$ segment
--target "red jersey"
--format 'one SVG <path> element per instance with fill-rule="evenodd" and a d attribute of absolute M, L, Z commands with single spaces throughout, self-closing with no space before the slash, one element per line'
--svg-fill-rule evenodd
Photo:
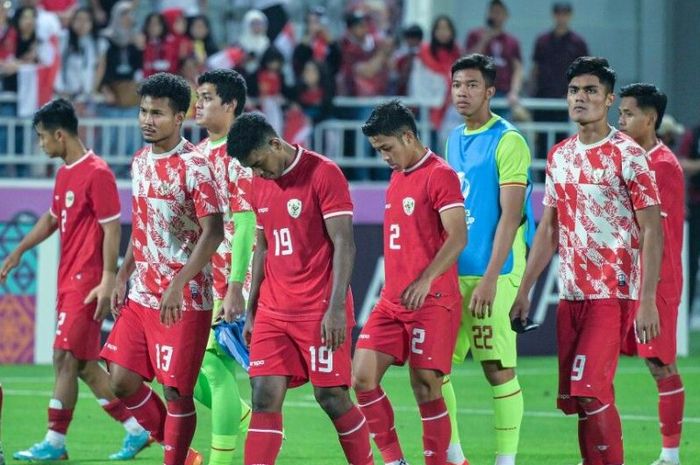
<path fill-rule="evenodd" d="M 424 156 L 413 166 L 401 172 L 394 172 L 391 177 L 386 196 L 384 223 L 385 286 L 382 292 L 382 297 L 397 305 L 401 305 L 401 294 L 431 263 L 444 243 L 446 236 L 439 213 L 452 208 L 460 208 L 464 211 L 464 198 L 461 191 L 460 182 L 455 171 L 429 149 Z M 444 296 L 460 296 L 456 263 L 433 281 L 428 298 Z"/>
<path fill-rule="evenodd" d="M 77 289 L 88 291 L 100 283 L 103 269 L 103 231 L 100 224 L 119 219 L 121 210 L 115 178 L 106 162 L 90 151 L 73 164 L 61 166 L 57 173 L 53 196 L 53 201 L 49 211 L 52 216 L 57 219 L 60 236 L 60 260 L 58 274 L 58 293 Z"/>
<path fill-rule="evenodd" d="M 201 234 L 201 228 L 197 219 L 213 214 L 221 213 L 221 204 L 209 162 L 189 141 L 183 140 L 167 153 L 153 154 L 149 145 L 136 153 L 132 163 L 132 246 L 136 269 L 129 295 L 130 299 L 143 306 L 155 309 L 159 308 L 161 297 L 174 277 L 187 262 Z M 208 265 L 183 288 L 184 310 L 212 310 L 212 268 Z"/>
<path fill-rule="evenodd" d="M 598 143 L 585 145 L 575 135 L 554 146 L 548 155 L 546 170 L 544 205 L 557 209 L 559 232 L 560 276 L 561 280 L 560 297 L 566 300 L 610 299 L 638 299 L 640 284 L 640 233 L 634 211 L 660 204 L 658 190 L 643 149 L 628 136 L 612 128 L 610 134 Z"/>
<path fill-rule="evenodd" d="M 223 300 L 226 294 L 231 267 L 232 259 L 231 249 L 234 230 L 234 224 L 230 214 L 253 210 L 247 199 L 251 189 L 252 171 L 242 166 L 238 161 L 227 155 L 226 137 L 213 143 L 207 138 L 197 146 L 198 150 L 208 158 L 211 164 L 220 199 L 222 203 L 221 208 L 224 213 L 224 229 L 225 237 L 212 258 L 212 263 L 214 286 L 214 300 Z M 247 287 L 250 281 L 246 279 L 245 283 Z"/>
<path fill-rule="evenodd" d="M 654 173 L 660 196 L 662 221 L 664 236 L 664 247 L 657 293 L 662 294 L 667 301 L 680 302 L 683 283 L 682 268 L 682 251 L 685 211 L 685 181 L 683 171 L 676 157 L 670 149 L 660 141 L 656 146 L 649 150 L 648 155 L 650 168 Z"/>
<path fill-rule="evenodd" d="M 259 311 L 272 313 L 279 318 L 292 318 L 296 320 L 309 320 L 321 318 L 328 306 L 332 288 L 333 244 L 326 230 L 324 220 L 335 216 L 352 215 L 353 209 L 348 183 L 338 166 L 325 157 L 297 146 L 297 152 L 293 162 L 278 179 L 268 180 L 254 176 L 252 204 L 257 216 L 257 227 L 263 230 L 267 244 L 267 251 L 264 268 L 266 273 L 259 292 Z"/>

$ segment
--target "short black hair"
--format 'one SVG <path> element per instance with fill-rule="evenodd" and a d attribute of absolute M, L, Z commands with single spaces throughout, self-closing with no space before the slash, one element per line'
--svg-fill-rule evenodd
<path fill-rule="evenodd" d="M 169 73 L 161 72 L 153 75 L 148 78 L 139 85 L 137 92 L 141 98 L 148 96 L 154 98 L 168 98 L 171 107 L 176 113 L 181 112 L 185 113 L 189 110 L 191 101 L 191 89 L 185 78 Z"/>
<path fill-rule="evenodd" d="M 243 114 L 237 118 L 229 131 L 227 139 L 227 154 L 236 159 L 244 165 L 253 151 L 261 147 L 271 139 L 278 136 L 274 129 L 262 114 L 251 112 Z"/>
<path fill-rule="evenodd" d="M 658 130 L 661 124 L 665 111 L 667 103 L 667 96 L 654 85 L 649 83 L 634 83 L 621 88 L 620 93 L 620 98 L 629 97 L 634 98 L 641 109 L 654 109 L 657 114 L 655 129 Z"/>
<path fill-rule="evenodd" d="M 467 69 L 478 69 L 481 73 L 488 87 L 493 87 L 496 79 L 497 71 L 493 58 L 479 53 L 473 53 L 468 55 L 461 57 L 454 62 L 451 69 L 451 76 L 453 76 L 456 72 Z"/>
<path fill-rule="evenodd" d="M 379 135 L 400 137 L 405 130 L 411 130 L 416 137 L 418 133 L 414 116 L 410 109 L 396 99 L 378 105 L 372 112 L 370 116 L 361 128 L 363 133 L 367 137 L 371 137 Z"/>
<path fill-rule="evenodd" d="M 501 7 L 506 13 L 508 13 L 508 9 L 505 3 L 501 0 L 492 0 L 489 5 L 489 8 L 497 7 Z"/>
<path fill-rule="evenodd" d="M 200 86 L 206 83 L 212 84 L 216 89 L 216 93 L 221 99 L 223 103 L 231 103 L 235 100 L 237 104 L 235 111 L 235 116 L 241 115 L 244 109 L 246 102 L 247 85 L 244 79 L 237 71 L 230 69 L 214 69 L 203 73 L 198 78 L 197 82 Z"/>
<path fill-rule="evenodd" d="M 32 123 L 35 129 L 40 123 L 46 130 L 53 131 L 60 129 L 64 130 L 72 135 L 77 135 L 78 129 L 78 120 L 74 108 L 70 102 L 63 98 L 58 98 L 47 103 L 40 108 L 34 115 Z"/>
<path fill-rule="evenodd" d="M 566 74 L 567 82 L 570 83 L 572 79 L 578 76 L 588 74 L 598 77 L 601 83 L 606 86 L 611 93 L 614 91 L 616 76 L 614 69 L 608 63 L 607 59 L 601 57 L 583 56 L 574 60 L 567 70 Z"/>

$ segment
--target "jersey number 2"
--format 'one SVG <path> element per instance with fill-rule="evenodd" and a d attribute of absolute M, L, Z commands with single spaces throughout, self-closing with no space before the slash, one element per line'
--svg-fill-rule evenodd
<path fill-rule="evenodd" d="M 393 250 L 399 250 L 402 248 L 398 242 L 400 235 L 400 228 L 399 224 L 391 224 L 390 227 L 389 244 L 389 248 Z"/>
<path fill-rule="evenodd" d="M 277 229 L 273 230 L 273 233 L 275 241 L 275 256 L 285 256 L 293 254 L 293 249 L 290 231 L 288 228 L 283 228 L 278 230 Z"/>

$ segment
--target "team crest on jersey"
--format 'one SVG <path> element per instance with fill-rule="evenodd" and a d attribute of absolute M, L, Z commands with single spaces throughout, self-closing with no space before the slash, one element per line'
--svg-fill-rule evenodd
<path fill-rule="evenodd" d="M 66 192 L 65 203 L 66 207 L 69 208 L 74 204 L 75 199 L 75 195 L 73 191 L 68 191 Z"/>
<path fill-rule="evenodd" d="M 415 200 L 411 197 L 407 197 L 405 198 L 404 198 L 402 203 L 404 212 L 408 215 L 411 216 L 415 208 Z"/>
<path fill-rule="evenodd" d="M 302 204 L 301 200 L 297 199 L 290 199 L 287 203 L 287 209 L 290 216 L 295 219 L 299 217 L 302 211 Z"/>

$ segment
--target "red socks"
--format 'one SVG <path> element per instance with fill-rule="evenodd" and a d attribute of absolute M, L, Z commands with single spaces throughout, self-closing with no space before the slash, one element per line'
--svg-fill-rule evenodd
<path fill-rule="evenodd" d="M 583 465 L 603 465 L 601 453 L 596 447 L 589 430 L 588 418 L 584 412 L 579 412 L 578 433 L 580 452 L 583 459 Z"/>
<path fill-rule="evenodd" d="M 282 413 L 254 412 L 253 411 L 245 443 L 244 462 L 245 465 L 273 465 L 276 459 L 282 444 L 283 436 L 282 417 Z"/>
<path fill-rule="evenodd" d="M 351 465 L 372 465 L 373 461 L 371 449 L 369 441 L 369 430 L 365 418 L 357 407 L 354 406 L 340 417 L 333 421 L 335 427 L 338 433 L 339 440 L 348 461 Z"/>
<path fill-rule="evenodd" d="M 393 408 L 388 398 L 379 386 L 371 391 L 356 391 L 359 406 L 362 413 L 366 419 L 370 433 L 372 433 L 375 443 L 380 450 L 384 462 L 388 463 L 402 459 L 403 455 L 395 429 Z"/>
<path fill-rule="evenodd" d="M 164 431 L 167 412 L 165 406 L 159 396 L 146 384 L 142 384 L 138 391 L 132 395 L 121 399 L 128 412 L 132 414 L 143 428 L 147 430 L 154 439 L 159 443 L 163 443 L 164 439 Z"/>
<path fill-rule="evenodd" d="M 593 447 L 598 450 L 604 464 L 607 465 L 619 465 L 623 464 L 623 449 L 621 424 L 619 414 L 614 404 L 603 404 L 597 399 L 588 403 L 584 406 L 586 417 L 587 417 L 585 429 L 586 441 L 592 441 Z M 590 463 L 596 463 L 590 457 L 589 458 Z"/>
<path fill-rule="evenodd" d="M 193 398 L 184 396 L 178 399 L 167 402 L 167 417 L 164 428 L 164 465 L 179 465 L 184 464 L 196 427 L 196 413 Z"/>
<path fill-rule="evenodd" d="M 131 414 L 127 410 L 122 401 L 118 399 L 114 399 L 107 404 L 103 406 L 103 408 L 107 414 L 120 423 L 123 423 L 131 417 Z"/>
<path fill-rule="evenodd" d="M 657 381 L 659 396 L 658 410 L 661 429 L 663 448 L 678 448 L 680 443 L 685 395 L 683 386 L 680 375 L 676 374 Z"/>
<path fill-rule="evenodd" d="M 447 460 L 447 450 L 450 442 L 451 434 L 450 420 L 443 397 L 427 402 L 418 405 L 423 425 L 423 440 L 425 460 L 426 465 L 444 465 Z"/>
<path fill-rule="evenodd" d="M 72 421 L 73 409 L 57 409 L 48 407 L 48 422 L 49 420 L 48 429 L 61 434 L 66 435 L 69 426 L 71 421 Z"/>

